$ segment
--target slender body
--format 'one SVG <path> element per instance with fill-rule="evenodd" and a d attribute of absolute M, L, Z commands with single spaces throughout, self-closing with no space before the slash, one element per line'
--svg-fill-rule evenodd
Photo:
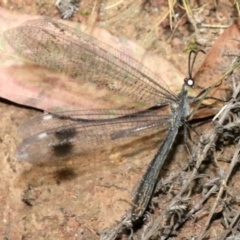
<path fill-rule="evenodd" d="M 182 126 L 185 119 L 189 114 L 189 105 L 187 97 L 187 91 L 185 83 L 179 96 L 179 104 L 175 105 L 176 104 L 172 105 L 172 122 L 165 139 L 164 140 L 157 153 L 153 159 L 150 163 L 148 168 L 141 181 L 135 197 L 133 202 L 133 206 L 131 214 L 131 218 L 133 222 L 137 220 L 142 217 L 145 212 L 151 198 L 161 169 L 171 149 L 177 135 L 180 127 Z"/>

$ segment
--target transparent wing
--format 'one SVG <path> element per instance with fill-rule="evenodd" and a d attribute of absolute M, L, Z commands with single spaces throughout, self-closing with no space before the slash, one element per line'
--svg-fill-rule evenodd
<path fill-rule="evenodd" d="M 69 157 L 80 153 L 109 143 L 113 144 L 124 141 L 144 135 L 150 134 L 166 127 L 170 124 L 169 116 L 160 116 L 160 111 L 145 111 L 138 113 L 134 113 L 133 111 L 111 110 L 96 110 L 94 111 L 76 111 L 54 114 L 47 114 L 36 117 L 23 125 L 20 129 L 20 134 L 24 139 L 17 151 L 17 157 L 22 160 L 39 163 L 38 162 L 50 161 L 56 159 Z"/>
<path fill-rule="evenodd" d="M 137 61 L 115 49 L 82 32 L 78 31 L 63 24 L 50 20 L 31 20 L 18 27 L 8 30 L 4 33 L 6 38 L 12 47 L 21 55 L 42 66 L 59 71 L 63 72 L 68 75 L 79 80 L 92 82 L 100 86 L 115 92 L 127 95 L 137 100 L 155 105 L 164 104 L 176 99 L 175 95 L 169 91 L 167 84 L 155 74 L 141 64 Z M 158 83 L 154 80 L 158 79 Z"/>

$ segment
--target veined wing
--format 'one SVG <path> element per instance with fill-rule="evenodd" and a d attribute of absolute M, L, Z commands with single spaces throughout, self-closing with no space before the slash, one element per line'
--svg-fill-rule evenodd
<path fill-rule="evenodd" d="M 39 133 L 54 129 L 58 129 L 77 126 L 81 127 L 88 126 L 92 126 L 111 123 L 113 121 L 124 121 L 126 118 L 129 123 L 132 121 L 133 127 L 137 124 L 133 122 L 140 120 L 140 124 L 143 122 L 156 121 L 163 118 L 165 119 L 167 116 L 162 115 L 162 108 L 157 108 L 153 110 L 144 110 L 140 111 L 132 110 L 101 109 L 91 110 L 78 110 L 59 112 L 52 113 L 42 114 L 31 119 L 19 127 L 19 136 L 23 139 L 30 137 Z"/>
<path fill-rule="evenodd" d="M 33 20 L 25 22 L 22 26 L 5 31 L 5 36 L 13 48 L 21 55 L 42 66 L 55 70 L 63 72 L 68 75 L 81 81 L 88 81 L 115 92 L 127 95 L 137 100 L 155 105 L 159 105 L 168 103 L 172 101 L 176 101 L 176 96 L 170 92 L 166 83 L 162 79 L 140 63 L 132 58 L 96 39 L 82 32 L 78 31 L 63 24 L 50 20 Z"/>
<path fill-rule="evenodd" d="M 73 111 L 64 113 L 42 115 L 35 118 L 24 124 L 20 129 L 20 135 L 24 138 L 17 151 L 17 156 L 19 159 L 31 162 L 36 163 L 69 157 L 78 154 L 87 150 L 96 148 L 105 144 L 113 144 L 124 141 L 144 135 L 150 134 L 166 127 L 170 124 L 170 120 L 169 116 L 161 116 L 153 111 L 146 111 L 138 113 L 133 113 L 133 111 L 111 110 L 98 110 L 92 111 Z"/>

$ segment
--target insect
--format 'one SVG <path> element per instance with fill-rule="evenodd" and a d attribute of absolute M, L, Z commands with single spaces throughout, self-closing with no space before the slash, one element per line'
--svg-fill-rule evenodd
<path fill-rule="evenodd" d="M 189 114 L 189 104 L 190 100 L 187 96 L 187 86 L 193 87 L 194 81 L 191 77 L 185 80 L 180 94 L 177 95 L 170 91 L 166 83 L 154 73 L 132 58 L 84 33 L 52 20 L 34 20 L 29 21 L 18 27 L 5 31 L 5 36 L 12 47 L 22 56 L 42 66 L 63 72 L 68 75 L 79 80 L 92 82 L 99 86 L 120 94 L 126 94 L 132 98 L 152 105 L 153 107 L 142 111 L 130 110 L 96 110 L 74 111 L 55 113 L 50 113 L 38 116 L 30 120 L 21 127 L 19 132 L 23 140 L 17 150 L 17 157 L 22 160 L 34 163 L 45 162 L 72 156 L 101 145 L 120 141 L 165 128 L 169 129 L 166 137 L 142 179 L 133 203 L 131 218 L 134 223 L 144 215 L 154 190 L 159 172 L 171 149 L 179 128 L 183 125 L 185 120 Z M 172 111 L 171 115 L 162 115 L 162 107 L 167 105 L 171 106 Z"/>

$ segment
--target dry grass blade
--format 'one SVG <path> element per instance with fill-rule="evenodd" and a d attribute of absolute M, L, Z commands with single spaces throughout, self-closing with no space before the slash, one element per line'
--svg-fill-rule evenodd
<path fill-rule="evenodd" d="M 183 0 L 182 3 L 183 1 L 183 6 L 187 14 L 189 19 L 193 25 L 195 29 L 196 33 L 197 32 L 197 28 L 195 20 L 194 21 L 192 10 L 190 5 L 190 1 Z"/>
<path fill-rule="evenodd" d="M 237 0 L 235 0 L 235 3 L 238 14 L 239 17 L 240 15 L 240 2 Z"/>
<path fill-rule="evenodd" d="M 125 1 L 123 0 L 121 0 L 109 6 L 105 7 L 105 11 L 106 10 L 116 7 L 122 3 L 123 2 Z"/>

